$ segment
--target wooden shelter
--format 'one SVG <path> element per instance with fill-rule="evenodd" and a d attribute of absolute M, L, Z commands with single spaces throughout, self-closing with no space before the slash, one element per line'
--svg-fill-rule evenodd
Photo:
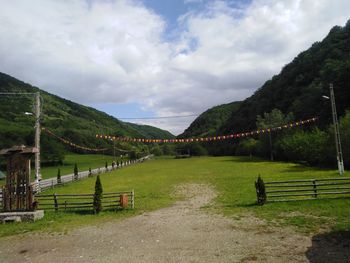
<path fill-rule="evenodd" d="M 18 211 L 33 211 L 35 207 L 33 207 L 33 189 L 31 185 L 30 178 L 30 159 L 34 153 L 38 152 L 37 148 L 31 147 L 22 146 L 14 146 L 8 149 L 3 149 L 0 151 L 0 155 L 4 156 L 7 160 L 7 170 L 6 183 L 3 189 L 3 211 L 7 212 Z"/>

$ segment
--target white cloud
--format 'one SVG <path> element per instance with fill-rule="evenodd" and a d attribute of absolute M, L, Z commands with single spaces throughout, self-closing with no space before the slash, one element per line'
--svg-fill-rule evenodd
<path fill-rule="evenodd" d="M 0 71 L 7 73 L 59 95 L 85 104 L 106 102 L 113 103 L 136 102 L 161 116 L 199 113 L 214 105 L 243 99 L 251 94 L 302 50 L 306 49 L 314 42 L 322 39 L 333 25 L 343 25 L 349 18 L 350 0 L 320 0 L 316 1 L 308 0 L 256 0 L 248 5 L 230 5 L 230 1 L 212 1 L 200 10 L 193 10 L 179 18 L 178 38 L 177 42 L 166 42 L 164 38 L 166 23 L 161 17 L 143 6 L 140 2 L 123 0 L 115 1 L 81 1 L 16 0 L 12 1 L 0 0 Z M 189 125 L 191 118 L 154 121 L 146 122 L 179 133 Z"/>

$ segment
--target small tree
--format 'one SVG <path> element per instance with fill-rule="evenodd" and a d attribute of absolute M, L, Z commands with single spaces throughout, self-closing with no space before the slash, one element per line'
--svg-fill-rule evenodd
<path fill-rule="evenodd" d="M 78 180 L 78 168 L 76 163 L 75 162 L 74 171 L 74 176 L 75 180 Z"/>
<path fill-rule="evenodd" d="M 117 159 L 117 168 L 119 168 L 119 161 Z"/>
<path fill-rule="evenodd" d="M 102 210 L 102 191 L 103 193 L 102 185 L 100 180 L 100 176 L 98 175 L 96 179 L 95 186 L 95 191 L 94 195 L 93 204 L 94 213 L 97 214 Z"/>
<path fill-rule="evenodd" d="M 262 179 L 259 174 L 257 181 L 256 180 L 255 185 L 257 196 L 257 201 L 258 205 L 262 205 L 266 203 L 267 198 L 266 194 L 265 185 Z"/>
<path fill-rule="evenodd" d="M 60 184 L 61 184 L 61 175 L 60 168 L 58 168 L 57 177 L 57 183 Z"/>
<path fill-rule="evenodd" d="M 108 164 L 106 160 L 105 167 L 106 171 L 108 171 Z"/>
<path fill-rule="evenodd" d="M 90 166 L 89 168 L 89 172 L 88 176 L 91 177 L 92 175 L 92 171 Z"/>

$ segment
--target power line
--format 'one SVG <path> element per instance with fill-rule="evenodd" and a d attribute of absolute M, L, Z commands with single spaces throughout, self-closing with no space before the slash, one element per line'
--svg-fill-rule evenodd
<path fill-rule="evenodd" d="M 164 119 L 177 118 L 181 118 L 190 117 L 199 116 L 199 114 L 194 114 L 190 115 L 185 115 L 171 116 L 155 117 L 116 117 L 119 119 L 127 120 L 134 119 L 138 120 L 141 119 Z"/>

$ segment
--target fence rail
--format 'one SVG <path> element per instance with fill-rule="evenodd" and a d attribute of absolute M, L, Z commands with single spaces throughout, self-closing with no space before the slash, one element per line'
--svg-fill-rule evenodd
<path fill-rule="evenodd" d="M 33 188 L 42 191 L 53 188 L 57 185 L 64 184 L 87 178 L 87 177 L 108 172 L 132 165 L 134 164 L 143 162 L 153 157 L 153 155 L 148 155 L 144 157 L 142 157 L 142 158 L 130 161 L 126 161 L 121 164 L 118 165 L 120 166 L 115 165 L 114 167 L 110 166 L 106 167 L 108 168 L 102 167 L 94 169 L 91 170 L 91 174 L 89 171 L 85 171 L 79 172 L 77 176 L 73 174 L 71 174 L 65 175 L 61 177 L 61 182 L 58 182 L 57 178 L 56 177 L 43 180 L 39 181 L 39 185 L 33 185 Z"/>
<path fill-rule="evenodd" d="M 94 194 L 55 194 L 40 194 L 35 195 L 35 199 L 38 203 L 36 208 L 44 210 L 64 211 L 75 210 L 93 210 L 93 204 Z M 134 190 L 130 191 L 122 192 L 106 193 L 102 194 L 102 208 L 105 210 L 116 210 L 124 208 L 134 208 Z"/>
<path fill-rule="evenodd" d="M 350 197 L 350 177 L 334 178 L 313 179 L 278 181 L 265 182 L 259 177 L 255 184 L 258 204 L 262 205 L 267 202 L 284 202 L 289 201 L 312 200 L 323 198 Z"/>
<path fill-rule="evenodd" d="M 73 175 L 75 174 L 70 174 L 61 176 L 61 182 L 58 182 L 58 181 L 56 177 L 42 180 L 39 182 L 39 185 L 32 183 L 35 194 L 37 192 L 41 192 L 46 190 L 51 189 L 58 185 L 62 185 L 79 180 L 92 176 L 108 172 L 132 165 L 137 163 L 141 163 L 150 159 L 153 158 L 153 154 L 140 158 L 135 160 L 130 161 L 126 161 L 121 164 L 118 165 L 120 166 L 115 165 L 114 168 L 112 166 L 96 168 L 91 170 L 91 174 L 89 171 L 85 171 L 79 172 L 77 176 Z M 3 205 L 2 201 L 3 199 L 2 190 L 0 186 L 0 210 L 2 209 Z"/>

